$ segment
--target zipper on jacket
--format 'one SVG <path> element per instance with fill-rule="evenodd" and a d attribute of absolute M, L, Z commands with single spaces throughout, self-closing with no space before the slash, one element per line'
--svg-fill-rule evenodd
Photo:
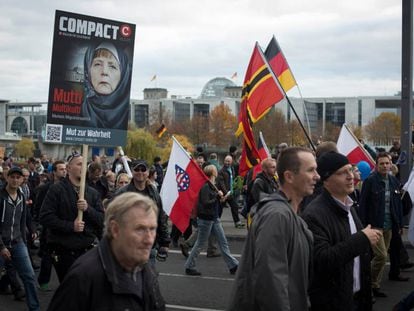
<path fill-rule="evenodd" d="M 2 218 L 1 222 L 4 223 L 5 214 L 6 206 L 6 202 L 4 199 L 3 203 L 3 207 Z"/>
<path fill-rule="evenodd" d="M 11 233 L 10 240 L 10 244 L 13 240 L 14 226 L 15 221 L 16 205 L 11 201 L 10 197 L 9 199 L 11 202 L 10 202 L 13 207 L 12 221 L 10 235 Z"/>

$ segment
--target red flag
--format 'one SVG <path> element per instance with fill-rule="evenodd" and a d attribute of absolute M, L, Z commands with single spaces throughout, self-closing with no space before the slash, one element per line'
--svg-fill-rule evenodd
<path fill-rule="evenodd" d="M 285 57 L 277 41 L 274 36 L 273 36 L 266 49 L 264 53 L 268 62 L 274 73 L 278 79 L 280 84 L 284 90 L 286 92 L 296 85 L 296 81 L 295 80 Z"/>
<path fill-rule="evenodd" d="M 249 112 L 246 107 L 247 101 L 243 101 L 241 105 L 241 109 L 243 133 L 243 147 L 240 161 L 239 166 L 239 175 L 244 176 L 250 168 L 260 163 L 260 158 L 259 153 L 257 149 L 253 134 L 252 128 L 250 124 Z"/>
<path fill-rule="evenodd" d="M 272 157 L 266 143 L 265 142 L 262 132 L 259 133 L 258 151 L 260 158 L 260 163 L 254 166 L 253 174 L 252 176 L 253 180 L 254 180 L 257 174 L 262 171 L 261 163 L 264 159 Z"/>
<path fill-rule="evenodd" d="M 356 164 L 361 161 L 366 161 L 370 166 L 372 170 L 375 166 L 375 162 L 369 154 L 359 142 L 356 138 L 351 132 L 345 124 L 343 124 L 338 139 L 337 144 L 337 148 L 340 153 L 346 156 L 351 164 Z"/>
<path fill-rule="evenodd" d="M 173 224 L 182 232 L 186 230 L 189 224 L 192 209 L 194 208 L 197 202 L 200 189 L 208 180 L 206 176 L 202 171 L 197 164 L 187 153 L 175 138 L 173 136 L 173 144 L 166 173 L 160 194 L 162 201 L 164 210 L 170 218 Z"/>
<path fill-rule="evenodd" d="M 242 106 L 239 115 L 239 126 L 236 135 L 239 136 L 245 129 L 243 127 L 243 123 L 248 121 L 241 119 L 250 116 L 250 123 L 255 123 L 269 111 L 271 107 L 281 101 L 284 97 L 284 93 L 276 79 L 269 69 L 267 62 L 258 44 L 256 42 L 246 73 L 242 93 L 242 103 L 245 102 L 244 106 L 250 114 L 248 114 L 244 111 Z"/>

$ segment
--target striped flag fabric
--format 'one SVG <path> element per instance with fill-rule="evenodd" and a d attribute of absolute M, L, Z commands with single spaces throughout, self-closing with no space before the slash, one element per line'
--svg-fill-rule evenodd
<path fill-rule="evenodd" d="M 365 149 L 359 142 L 354 135 L 346 125 L 347 124 L 343 124 L 337 142 L 337 148 L 340 153 L 346 156 L 351 164 L 355 165 L 361 161 L 366 161 L 369 165 L 372 170 L 375 166 L 375 162 L 369 154 Z"/>
<path fill-rule="evenodd" d="M 272 106 L 284 99 L 284 93 L 282 89 L 269 68 L 263 52 L 257 42 L 256 43 L 245 76 L 242 92 L 242 103 L 245 102 L 244 109 L 247 109 L 248 115 L 243 109 L 243 103 L 239 115 L 239 125 L 235 135 L 238 136 L 246 129 L 243 126 L 243 118 L 248 117 L 248 121 L 252 124 L 257 122 L 261 118 L 269 111 Z"/>
<path fill-rule="evenodd" d="M 273 36 L 266 49 L 264 53 L 269 64 L 277 78 L 280 84 L 284 90 L 286 92 L 295 86 L 296 82 L 285 57 L 275 37 Z"/>
<path fill-rule="evenodd" d="M 262 171 L 261 163 L 264 159 L 272 157 L 271 156 L 271 155 L 263 136 L 262 132 L 260 130 L 259 134 L 259 138 L 258 145 L 257 147 L 260 158 L 260 163 L 259 163 L 256 165 L 254 167 L 252 178 L 255 179 L 257 174 Z"/>
<path fill-rule="evenodd" d="M 194 160 L 188 154 L 177 140 L 173 136 L 173 143 L 168 165 L 160 193 L 164 210 L 170 218 L 172 222 L 181 232 L 185 232 L 189 224 L 192 210 L 197 201 L 199 192 L 201 188 L 208 180 L 207 176 L 203 172 Z"/>
<path fill-rule="evenodd" d="M 156 133 L 159 139 L 160 138 L 163 136 L 163 135 L 167 130 L 166 126 L 163 123 L 156 131 Z"/>

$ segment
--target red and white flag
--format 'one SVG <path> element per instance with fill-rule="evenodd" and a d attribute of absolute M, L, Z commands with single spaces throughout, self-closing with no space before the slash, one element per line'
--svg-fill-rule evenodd
<path fill-rule="evenodd" d="M 259 140 L 258 145 L 257 147 L 260 158 L 261 162 L 262 161 L 267 158 L 270 158 L 271 156 L 270 152 L 264 139 L 262 132 L 260 130 L 259 135 Z M 254 166 L 253 174 L 252 178 L 255 179 L 257 174 L 261 172 L 262 171 L 261 164 L 261 163 L 258 164 Z"/>
<path fill-rule="evenodd" d="M 208 180 L 206 176 L 202 171 L 194 160 L 189 156 L 185 150 L 173 136 L 173 143 L 168 165 L 160 193 L 164 209 L 174 225 L 182 232 L 186 230 L 189 224 L 192 209 L 194 208 L 197 202 L 200 189 Z"/>
<path fill-rule="evenodd" d="M 364 148 L 350 131 L 346 124 L 343 124 L 338 139 L 337 144 L 337 148 L 340 153 L 346 156 L 351 164 L 355 165 L 361 161 L 366 161 L 370 166 L 372 170 L 375 166 L 375 162 L 372 158 Z"/>

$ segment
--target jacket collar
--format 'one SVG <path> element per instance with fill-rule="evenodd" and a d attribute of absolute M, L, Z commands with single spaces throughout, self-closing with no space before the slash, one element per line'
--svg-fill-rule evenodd
<path fill-rule="evenodd" d="M 130 278 L 128 278 L 125 272 L 122 268 L 118 263 L 115 258 L 110 247 L 110 243 L 108 238 L 104 237 L 99 244 L 98 249 L 99 256 L 101 260 L 103 268 L 108 279 L 112 286 L 113 293 L 126 294 L 131 294 L 142 300 L 145 299 L 139 295 L 136 290 L 136 287 Z M 143 289 L 142 291 L 145 295 L 145 288 L 152 285 L 147 282 L 151 282 L 151 278 L 147 277 L 150 272 L 149 269 L 148 264 L 145 264 L 141 272 L 140 272 L 143 279 L 142 285 Z"/>
<path fill-rule="evenodd" d="M 332 196 L 326 189 L 326 188 L 323 187 L 323 189 L 321 195 L 329 204 L 328 206 L 337 214 L 341 216 L 348 216 L 348 212 L 344 210 Z"/>

